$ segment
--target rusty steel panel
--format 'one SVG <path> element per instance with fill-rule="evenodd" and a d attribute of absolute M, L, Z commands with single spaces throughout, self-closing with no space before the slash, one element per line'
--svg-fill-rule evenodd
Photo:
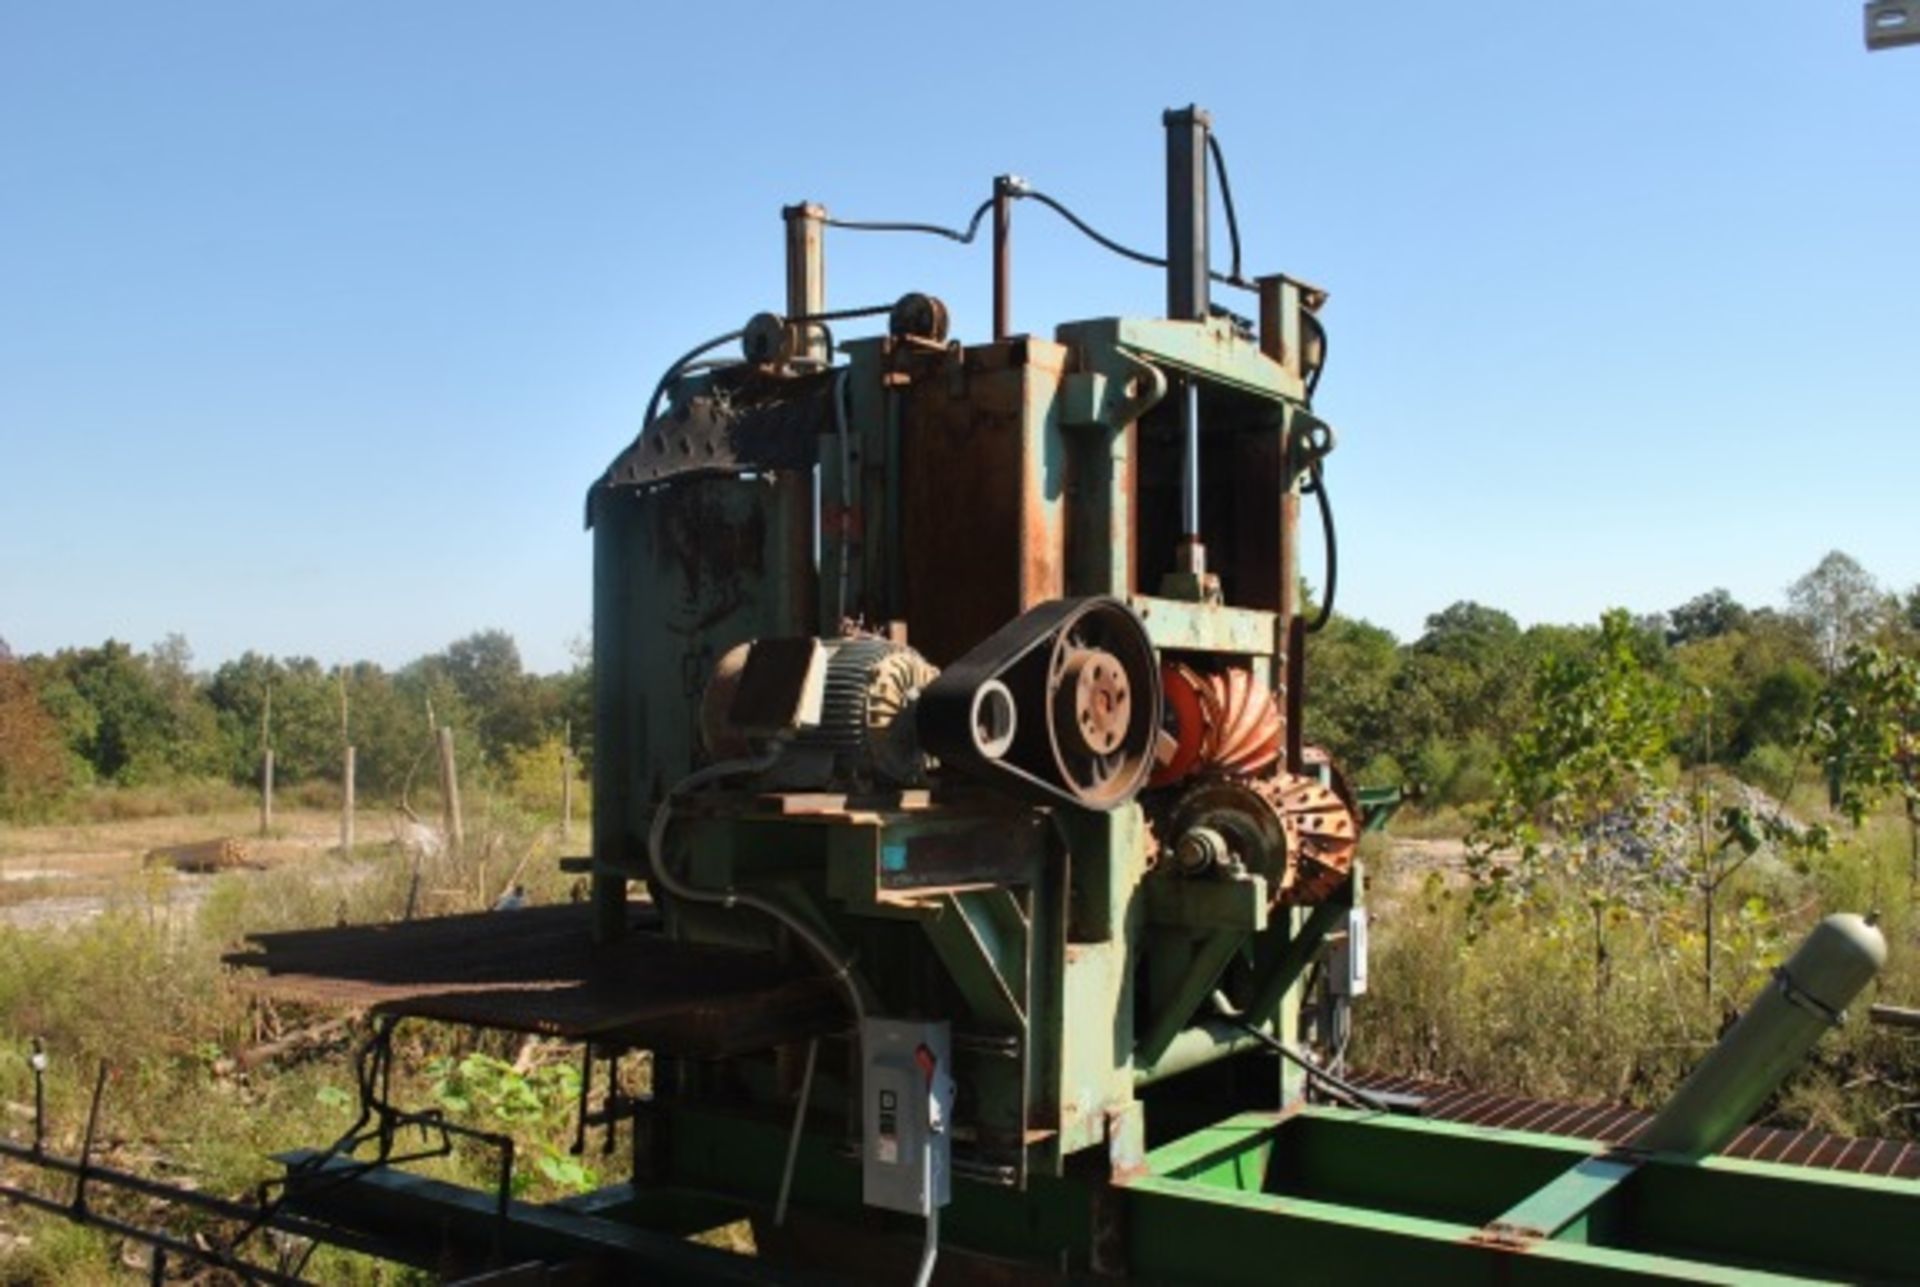
<path fill-rule="evenodd" d="M 900 445 L 900 507 L 901 609 L 911 625 L 911 644 L 937 664 L 946 665 L 1026 609 L 1066 594 L 1061 446 L 1053 412 L 1066 353 L 1046 341 L 1021 340 L 966 349 L 957 360 L 944 353 L 915 362 L 902 401 Z"/>
<path fill-rule="evenodd" d="M 1590 1140 L 1606 1144 L 1627 1145 L 1652 1119 L 1652 1113 L 1616 1105 L 1569 1103 L 1480 1091 L 1425 1079 L 1359 1072 L 1348 1079 L 1372 1093 L 1417 1098 L 1422 1118 Z M 1720 1156 L 1895 1178 L 1920 1179 L 1920 1147 L 1895 1141 L 1847 1138 L 1817 1131 L 1799 1131 L 1751 1125 L 1720 1151 Z"/>
<path fill-rule="evenodd" d="M 816 582 L 811 563 L 811 480 L 806 473 L 786 472 L 757 478 L 689 478 L 646 491 L 604 487 L 595 491 L 594 676 L 595 693 L 594 856 L 600 869 L 641 871 L 653 806 L 695 763 L 698 701 L 718 659 L 732 646 L 751 639 L 811 633 Z"/>
<path fill-rule="evenodd" d="M 247 985 L 274 998 L 580 1040 L 635 1046 L 692 1057 L 723 1057 L 835 1032 L 846 1026 L 844 1002 L 831 980 L 799 974 L 769 953 L 672 941 L 648 930 L 652 909 L 629 904 L 629 933 L 596 949 L 591 937 L 591 908 L 581 904 L 433 918 L 418 921 L 252 935 L 253 949 L 228 956 L 227 963 L 263 972 Z"/>
<path fill-rule="evenodd" d="M 682 399 L 645 426 L 635 441 L 612 462 L 598 486 L 616 488 L 645 486 L 684 476 L 813 469 L 817 459 L 818 433 L 831 422 L 830 379 L 826 374 L 769 377 L 744 367 L 716 375 L 709 386 Z"/>

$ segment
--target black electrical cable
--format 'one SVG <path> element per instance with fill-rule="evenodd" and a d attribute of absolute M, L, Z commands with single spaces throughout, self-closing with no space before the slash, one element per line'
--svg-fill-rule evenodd
<path fill-rule="evenodd" d="M 862 318 L 889 314 L 896 305 L 890 303 L 884 304 L 798 315 L 785 319 L 791 323 L 815 323 Z"/>
<path fill-rule="evenodd" d="M 743 337 L 745 330 L 735 330 L 706 341 L 685 353 L 670 366 L 657 384 L 649 401 L 643 426 L 652 422 L 657 412 L 661 398 L 676 379 L 692 370 L 703 369 L 709 365 L 722 366 L 731 364 L 726 362 L 708 364 L 696 362 L 702 354 Z M 818 324 L 826 334 L 829 353 L 834 347 L 831 332 L 824 324 L 830 321 L 869 317 L 890 313 L 894 305 L 884 304 L 808 314 L 786 319 L 790 323 Z"/>
<path fill-rule="evenodd" d="M 1125 246 L 1098 232 L 1064 204 L 1038 190 L 1027 189 L 1019 195 L 1033 199 L 1053 210 L 1084 235 L 1109 251 L 1125 258 L 1150 266 L 1166 267 L 1166 260 Z"/>
<path fill-rule="evenodd" d="M 1124 245 L 1099 232 L 1062 202 L 1032 188 L 1022 187 L 1008 190 L 1012 197 L 1033 199 L 1053 210 L 1084 235 L 1112 253 L 1146 266 L 1164 268 L 1168 265 L 1165 259 Z M 990 198 L 977 207 L 964 231 L 926 223 L 851 221 L 830 218 L 822 221 L 826 226 L 854 231 L 923 233 L 943 237 L 967 245 L 975 240 L 985 213 L 993 207 L 994 199 Z M 1223 194 L 1226 198 L 1234 261 L 1232 274 L 1209 271 L 1209 278 L 1215 282 L 1253 292 L 1258 288 L 1239 277 L 1239 242 L 1237 224 L 1221 168 Z"/>
<path fill-rule="evenodd" d="M 667 389 L 675 379 L 686 371 L 691 364 L 703 354 L 724 344 L 739 340 L 744 334 L 744 330 L 735 330 L 706 341 L 685 353 L 669 367 L 656 386 L 649 401 L 643 425 L 650 424 L 655 417 L 661 399 Z"/>
<path fill-rule="evenodd" d="M 1315 617 L 1306 627 L 1307 633 L 1317 633 L 1327 625 L 1332 616 L 1337 588 L 1338 556 L 1335 525 L 1324 478 L 1322 463 L 1317 459 L 1311 467 L 1312 484 L 1309 490 L 1315 497 L 1321 517 L 1325 549 L 1326 584 L 1320 607 Z"/>
<path fill-rule="evenodd" d="M 1027 189 L 1017 195 L 1034 198 L 1059 214 L 1078 230 L 1104 248 L 1120 256 L 1148 266 L 1164 268 L 1168 265 L 1166 259 L 1127 247 L 1098 232 L 1062 203 L 1034 189 Z M 1233 276 L 1210 270 L 1209 276 L 1212 281 L 1252 292 L 1257 289 L 1254 285 L 1238 279 L 1237 274 Z"/>
<path fill-rule="evenodd" d="M 1222 148 L 1216 135 L 1209 131 L 1207 135 L 1207 143 L 1218 179 L 1229 235 L 1231 251 L 1231 268 L 1227 279 L 1236 285 L 1242 281 L 1241 272 L 1242 265 L 1240 233 Z"/>
<path fill-rule="evenodd" d="M 919 233 L 940 236 L 962 244 L 969 244 L 975 239 L 984 216 L 994 206 L 994 198 L 987 198 L 973 213 L 964 232 L 938 225 L 913 222 L 881 221 L 853 221 L 827 218 L 822 221 L 825 226 L 855 231 Z"/>
<path fill-rule="evenodd" d="M 1314 396 L 1327 362 L 1330 346 L 1327 330 L 1324 325 L 1314 314 L 1302 310 L 1302 315 L 1313 329 L 1319 341 L 1319 360 L 1308 377 L 1306 384 L 1306 393 L 1309 400 Z"/>
<path fill-rule="evenodd" d="M 1236 1021 L 1242 1029 L 1272 1050 L 1302 1069 L 1310 1079 L 1319 1081 L 1347 1099 L 1364 1107 L 1381 1112 L 1391 1112 L 1390 1106 L 1370 1093 L 1321 1068 L 1296 1050 L 1253 1024 L 1242 1019 Z"/>

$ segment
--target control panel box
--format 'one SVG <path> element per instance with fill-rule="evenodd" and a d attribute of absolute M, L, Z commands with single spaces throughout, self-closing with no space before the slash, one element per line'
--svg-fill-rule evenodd
<path fill-rule="evenodd" d="M 921 1215 L 950 1202 L 951 1147 L 949 1131 L 954 1093 L 949 1025 L 945 1023 L 869 1018 L 863 1024 L 863 1201 L 870 1206 Z"/>

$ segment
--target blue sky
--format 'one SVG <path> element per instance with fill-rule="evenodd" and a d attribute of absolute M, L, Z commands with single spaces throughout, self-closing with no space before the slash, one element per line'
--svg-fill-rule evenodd
<path fill-rule="evenodd" d="M 589 628 L 589 545 L 579 526 L 583 489 L 631 435 L 660 367 L 688 345 L 781 301 L 779 206 L 812 197 L 845 217 L 961 220 L 1000 171 L 1017 171 L 1132 244 L 1161 243 L 1160 109 L 1194 100 L 1212 109 L 1231 167 L 1251 269 L 1286 271 L 1330 287 L 1331 360 L 1317 408 L 1343 432 L 1329 475 L 1342 526 L 1342 608 L 1412 635 L 1426 614 L 1468 596 L 1534 620 L 1589 620 L 1608 604 L 1662 610 L 1716 584 L 1761 604 L 1837 546 L 1897 589 L 1920 581 L 1920 333 L 1919 49 L 1865 54 L 1853 0 L 1788 4 L 1156 5 L 104 4 L 0 3 L 0 633 L 19 651 L 183 632 L 207 665 L 247 649 L 399 663 L 481 626 L 512 630 L 532 666 L 558 669 Z M 1016 323 L 1041 334 L 1072 317 L 1158 310 L 1159 278 L 1094 250 L 1037 208 L 1021 209 L 1016 247 Z M 988 328 L 984 247 L 842 234 L 828 245 L 831 300 L 850 306 L 925 288 L 948 299 L 964 339 Z"/>

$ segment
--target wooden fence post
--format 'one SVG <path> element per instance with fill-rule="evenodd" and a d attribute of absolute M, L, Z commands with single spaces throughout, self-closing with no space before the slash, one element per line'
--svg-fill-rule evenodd
<path fill-rule="evenodd" d="M 573 764 L 574 760 L 571 744 L 571 722 L 567 721 L 564 728 L 560 765 L 562 778 L 562 816 L 561 837 L 563 842 L 570 842 L 572 833 Z"/>
<path fill-rule="evenodd" d="M 341 848 L 343 855 L 351 856 L 355 843 L 356 767 L 356 748 L 348 744 L 344 751 L 343 776 L 343 799 L 341 829 Z"/>
<path fill-rule="evenodd" d="M 453 730 L 448 726 L 441 726 L 437 731 L 441 782 L 444 805 L 444 821 L 450 854 L 457 855 L 462 851 L 464 840 L 463 824 L 454 751 Z"/>
<path fill-rule="evenodd" d="M 262 837 L 267 837 L 270 833 L 273 823 L 274 760 L 274 751 L 270 747 L 263 750 L 262 762 L 260 816 L 259 833 Z"/>
<path fill-rule="evenodd" d="M 272 813 L 274 770 L 274 755 L 271 746 L 271 683 L 265 689 L 261 719 L 260 746 L 262 759 L 260 816 L 259 833 L 263 838 L 268 836 L 272 825 Z"/>

